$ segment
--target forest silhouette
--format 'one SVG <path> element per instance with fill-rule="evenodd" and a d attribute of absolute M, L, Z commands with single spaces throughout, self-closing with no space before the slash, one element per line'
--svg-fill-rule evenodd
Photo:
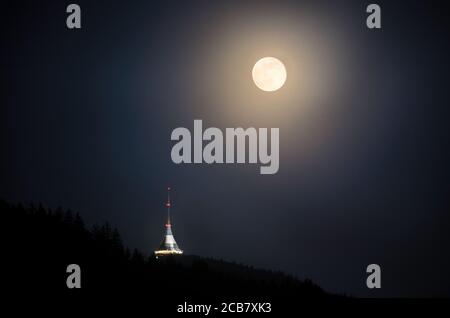
<path fill-rule="evenodd" d="M 136 249 L 132 250 L 124 246 L 118 230 L 106 223 L 88 228 L 78 213 L 60 208 L 52 210 L 40 205 L 36 206 L 32 204 L 26 207 L 21 204 L 14 205 L 2 200 L 0 204 L 1 214 L 6 222 L 2 224 L 7 230 L 6 244 L 11 251 L 7 260 L 8 272 L 7 279 L 14 289 L 56 291 L 68 290 L 66 283 L 67 276 L 66 269 L 69 264 L 78 264 L 81 269 L 81 290 L 152 292 L 156 291 L 162 295 L 166 293 L 175 296 L 190 296 L 212 295 L 237 296 L 241 295 L 270 296 L 320 297 L 332 298 L 337 296 L 325 292 L 309 280 L 302 281 L 292 276 L 280 272 L 258 269 L 240 264 L 191 255 L 161 257 L 157 259 L 152 255 L 146 256 Z"/>

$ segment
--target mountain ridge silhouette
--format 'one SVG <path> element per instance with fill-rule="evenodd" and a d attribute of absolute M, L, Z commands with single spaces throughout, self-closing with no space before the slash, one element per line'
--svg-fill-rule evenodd
<path fill-rule="evenodd" d="M 9 254 L 7 266 L 12 289 L 58 291 L 67 290 L 66 281 L 68 274 L 65 270 L 69 264 L 78 264 L 81 269 L 82 290 L 122 291 L 129 290 L 144 292 L 170 293 L 172 295 L 225 295 L 232 296 L 245 295 L 276 296 L 285 295 L 308 297 L 341 297 L 326 292 L 310 280 L 301 280 L 281 272 L 255 268 L 238 263 L 192 255 L 165 256 L 160 258 L 146 257 L 136 249 L 132 250 L 124 246 L 118 230 L 106 223 L 87 229 L 84 222 L 78 213 L 60 208 L 53 210 L 45 208 L 42 204 L 25 207 L 21 203 L 14 205 L 0 199 L 0 210 L 7 225 Z"/>

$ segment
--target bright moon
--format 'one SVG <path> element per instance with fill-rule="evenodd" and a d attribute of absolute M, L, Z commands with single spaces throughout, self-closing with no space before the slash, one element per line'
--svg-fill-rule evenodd
<path fill-rule="evenodd" d="M 264 91 L 270 92 L 275 91 L 279 89 L 283 86 L 285 82 L 287 77 L 287 73 L 285 67 L 281 61 L 273 57 L 264 57 L 256 62 L 253 68 L 252 72 L 252 76 L 255 83 L 257 87 Z"/>

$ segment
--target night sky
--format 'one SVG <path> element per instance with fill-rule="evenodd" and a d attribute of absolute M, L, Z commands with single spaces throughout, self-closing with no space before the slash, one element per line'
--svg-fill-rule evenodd
<path fill-rule="evenodd" d="M 74 1 L 82 7 L 82 30 L 69 30 L 66 26 L 66 1 L 18 1 L 2 4 L 1 94 L 0 113 L 0 197 L 11 202 L 42 203 L 52 208 L 60 206 L 78 211 L 89 224 L 108 221 L 119 229 L 127 246 L 138 248 L 148 255 L 160 244 L 164 231 L 166 186 L 173 187 L 173 232 L 184 253 L 218 258 L 291 273 L 301 278 L 310 278 L 326 290 L 360 296 L 450 296 L 450 134 L 449 83 L 450 29 L 444 1 L 374 1 L 382 7 L 382 30 L 371 30 L 366 27 L 366 1 L 99 1 Z M 171 157 L 171 131 L 179 126 L 193 130 L 193 119 L 202 119 L 204 127 L 280 128 L 280 169 L 276 175 L 261 175 L 257 164 L 173 164 Z M 252 81 L 251 68 L 263 56 L 274 56 L 285 62 L 288 78 L 285 87 L 274 93 L 261 92 Z M 379 263 L 382 270 L 382 289 L 366 289 L 366 265 Z"/>

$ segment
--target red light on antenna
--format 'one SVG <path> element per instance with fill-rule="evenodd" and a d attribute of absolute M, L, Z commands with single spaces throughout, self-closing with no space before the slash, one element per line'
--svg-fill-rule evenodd
<path fill-rule="evenodd" d="M 166 189 L 169 191 L 172 189 L 169 187 Z"/>
<path fill-rule="evenodd" d="M 167 208 L 171 207 L 171 206 L 170 202 L 167 202 L 166 205 L 166 207 L 169 207 Z"/>

